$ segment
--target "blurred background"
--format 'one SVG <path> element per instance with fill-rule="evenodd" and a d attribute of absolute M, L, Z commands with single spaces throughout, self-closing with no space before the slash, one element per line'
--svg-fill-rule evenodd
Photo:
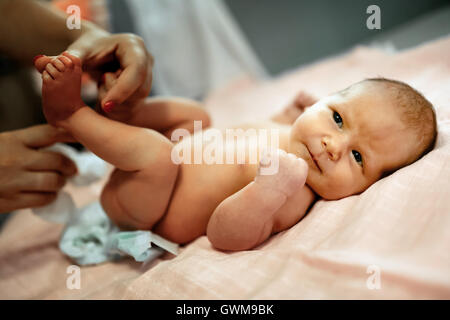
<path fill-rule="evenodd" d="M 450 0 L 440 0 L 413 1 L 405 0 L 341 0 L 337 1 L 327 0 L 284 0 L 280 1 L 262 0 L 224 0 L 252 46 L 269 72 L 274 75 L 297 66 L 310 63 L 321 58 L 344 51 L 357 44 L 383 44 L 390 43 L 398 49 L 405 49 L 450 33 Z M 375 3 L 381 10 L 381 30 L 369 30 L 366 26 L 366 20 L 371 15 L 366 13 L 366 8 Z"/>
<path fill-rule="evenodd" d="M 151 95 L 176 95 L 201 100 L 211 91 L 242 75 L 246 75 L 258 80 L 265 80 L 332 55 L 343 53 L 358 44 L 378 47 L 389 51 L 403 50 L 450 34 L 450 2 L 446 0 L 338 0 L 183 0 L 55 0 L 46 2 L 63 11 L 72 3 L 80 6 L 83 18 L 90 20 L 113 33 L 132 32 L 143 37 L 149 50 L 155 58 L 154 79 Z M 30 66 L 21 66 L 0 53 L 0 132 L 46 122 L 41 111 L 39 77 Z M 365 24 L 371 13 L 366 13 L 367 7 L 374 4 L 380 8 L 381 29 L 369 30 Z M 95 104 L 95 87 L 86 83 L 83 98 L 88 103 Z M 0 18 L 7 13 L 0 11 Z M 0 220 L 7 216 L 0 215 Z"/>
<path fill-rule="evenodd" d="M 188 0 L 184 1 L 170 0 L 53 0 L 48 2 L 62 10 L 72 3 L 81 6 L 83 17 L 93 21 L 113 33 L 132 32 L 142 36 L 155 59 L 153 94 L 186 96 L 201 100 L 209 91 L 219 87 L 242 72 L 258 78 L 272 77 L 331 55 L 342 53 L 358 44 L 377 46 L 389 50 L 401 50 L 450 34 L 450 2 L 446 0 L 423 0 L 419 1 L 399 0 L 342 0 L 338 1 L 328 0 Z M 0 131 L 16 129 L 45 121 L 41 114 L 39 87 L 31 75 L 29 67 L 22 67 L 1 55 L 0 64 Z M 369 30 L 365 24 L 370 14 L 365 12 L 370 4 L 377 4 L 381 12 L 381 29 Z"/>

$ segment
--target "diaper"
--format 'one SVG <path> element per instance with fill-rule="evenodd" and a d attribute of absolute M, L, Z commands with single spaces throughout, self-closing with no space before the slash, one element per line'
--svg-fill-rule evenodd
<path fill-rule="evenodd" d="M 61 190 L 54 202 L 44 207 L 31 209 L 35 214 L 50 222 L 64 224 L 65 228 L 59 242 L 59 247 L 62 252 L 80 265 L 91 265 L 109 261 L 116 261 L 127 256 L 133 257 L 136 261 L 147 263 L 161 255 L 166 251 L 178 255 L 178 245 L 163 238 L 147 230 L 143 230 L 128 232 L 121 231 L 108 217 L 98 200 L 81 208 L 77 208 L 70 194 Z M 62 144 L 57 144 L 47 149 L 63 153 L 74 161 L 78 169 L 78 175 L 70 180 L 73 184 L 82 185 L 89 184 L 102 177 L 106 172 L 106 162 L 89 152 L 80 153 L 72 148 Z"/>

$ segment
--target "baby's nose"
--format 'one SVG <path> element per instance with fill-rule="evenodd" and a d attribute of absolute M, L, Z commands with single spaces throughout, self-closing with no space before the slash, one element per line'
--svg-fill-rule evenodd
<path fill-rule="evenodd" d="M 327 153 L 328 154 L 328 158 L 333 161 L 337 161 L 340 158 L 341 154 L 341 149 L 342 149 L 340 145 L 341 144 L 336 141 L 325 137 L 322 140 L 322 145 Z"/>

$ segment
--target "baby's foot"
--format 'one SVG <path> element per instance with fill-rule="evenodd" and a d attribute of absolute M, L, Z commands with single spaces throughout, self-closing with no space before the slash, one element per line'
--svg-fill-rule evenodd
<path fill-rule="evenodd" d="M 42 74 L 45 69 L 45 68 L 49 62 L 50 63 L 53 59 L 59 58 L 56 56 L 49 56 L 43 55 L 39 55 L 35 57 L 34 56 L 33 63 L 37 71 Z"/>
<path fill-rule="evenodd" d="M 80 95 L 81 89 L 81 77 L 82 73 L 81 62 L 79 58 L 65 52 L 56 58 L 52 58 L 42 73 L 43 84 L 42 88 L 43 108 L 44 115 L 50 124 L 56 126 L 61 126 L 64 120 L 71 116 L 73 113 L 84 105 Z M 40 58 L 36 63 L 43 58 Z"/>
<path fill-rule="evenodd" d="M 301 158 L 297 158 L 294 154 L 286 153 L 284 150 L 279 149 L 275 150 L 268 150 L 262 155 L 258 169 L 258 174 L 255 178 L 255 182 L 266 188 L 274 189 L 283 193 L 288 197 L 301 188 L 305 183 L 308 171 L 308 164 Z"/>

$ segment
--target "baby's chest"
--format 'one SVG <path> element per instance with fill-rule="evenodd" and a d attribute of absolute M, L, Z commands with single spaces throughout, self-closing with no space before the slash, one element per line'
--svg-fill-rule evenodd
<path fill-rule="evenodd" d="M 194 212 L 200 211 L 211 214 L 218 205 L 225 199 L 241 189 L 253 180 L 252 171 L 256 172 L 257 168 L 252 169 L 253 166 L 249 164 L 181 164 L 179 170 L 179 174 L 172 198 L 171 205 L 174 209 L 176 207 L 185 210 L 188 205 Z"/>
<path fill-rule="evenodd" d="M 174 214 L 179 213 L 185 215 L 188 209 L 192 215 L 210 216 L 218 205 L 225 199 L 246 186 L 254 179 L 257 173 L 261 151 L 271 144 L 271 140 L 253 136 L 245 131 L 241 131 L 240 135 L 235 133 L 235 136 L 228 136 L 223 132 L 211 130 L 205 130 L 201 135 L 197 134 L 193 136 L 185 138 L 175 146 L 174 157 L 180 164 L 177 182 L 173 194 L 169 210 Z"/>
<path fill-rule="evenodd" d="M 214 147 L 210 144 L 204 142 L 200 147 L 192 137 L 190 141 L 184 140 L 178 145 L 185 144 L 179 151 L 180 164 L 177 181 L 174 189 L 170 207 L 172 214 L 182 210 L 186 215 L 186 210 L 192 211 L 192 215 L 200 214 L 204 216 L 212 214 L 216 207 L 225 199 L 240 190 L 253 180 L 257 172 L 258 165 L 257 146 L 253 146 L 247 145 L 242 151 L 242 144 L 234 147 L 220 142 Z M 185 157 L 189 153 L 190 157 Z M 249 150 L 253 148 L 257 150 Z"/>

